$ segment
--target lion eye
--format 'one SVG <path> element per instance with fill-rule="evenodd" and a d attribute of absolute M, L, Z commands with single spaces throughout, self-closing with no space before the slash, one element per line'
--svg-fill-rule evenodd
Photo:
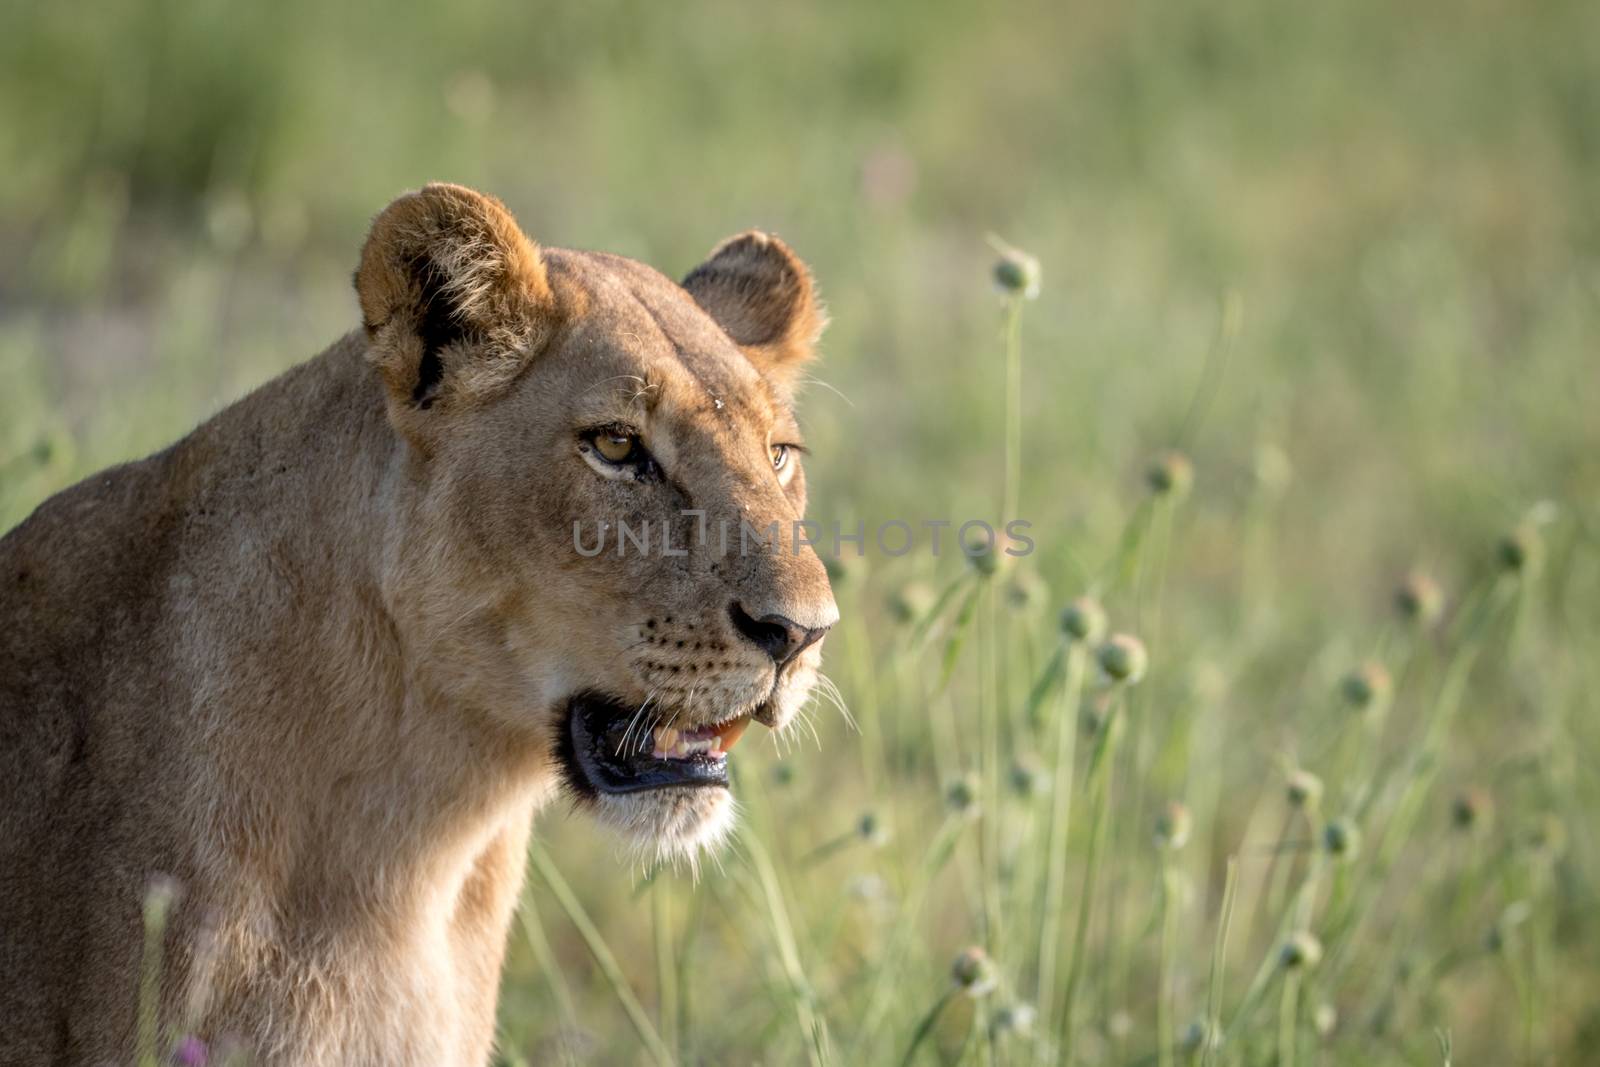
<path fill-rule="evenodd" d="M 637 430 L 630 426 L 618 423 L 593 428 L 579 432 L 578 450 L 590 467 L 607 478 L 640 481 L 650 481 L 660 477 L 661 469 Z"/>
<path fill-rule="evenodd" d="M 593 446 L 603 459 L 615 464 L 623 464 L 632 460 L 640 448 L 639 438 L 635 435 L 603 430 L 592 438 Z"/>
<path fill-rule="evenodd" d="M 775 471 L 782 471 L 788 462 L 790 449 L 786 444 L 773 444 L 770 450 L 773 467 Z"/>

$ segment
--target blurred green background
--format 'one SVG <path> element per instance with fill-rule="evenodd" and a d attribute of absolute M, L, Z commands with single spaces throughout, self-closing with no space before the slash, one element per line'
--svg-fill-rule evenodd
<path fill-rule="evenodd" d="M 1002 303 L 989 280 L 992 233 L 1040 258 L 1043 293 L 1024 309 L 1022 505 L 1040 548 L 997 622 L 999 700 L 1015 710 L 1055 648 L 1054 609 L 1090 588 L 1151 645 L 1154 664 L 1111 821 L 1110 916 L 1093 923 L 1078 1058 L 1141 1064 L 1175 1042 L 1157 1032 L 1153 988 L 1170 988 L 1176 1025 L 1203 1014 L 1226 856 L 1239 854 L 1241 884 L 1223 1000 L 1226 1023 L 1274 936 L 1267 916 L 1285 758 L 1314 762 L 1337 723 L 1337 678 L 1364 655 L 1384 656 L 1401 682 L 1379 759 L 1409 752 L 1452 656 L 1447 636 L 1394 651 L 1388 592 L 1409 566 L 1429 569 L 1456 605 L 1485 577 L 1496 536 L 1532 515 L 1545 542 L 1544 565 L 1491 631 L 1442 755 L 1428 750 L 1416 832 L 1389 870 L 1360 869 L 1373 919 L 1306 996 L 1304 1054 L 1325 1062 L 1440 1063 L 1436 1028 L 1451 1033 L 1461 1062 L 1579 1062 L 1600 1043 L 1595 809 L 1600 394 L 1600 6 L 1588 0 L 1114 3 L 630 4 L 224 4 L 209 0 L 30 4 L 10 0 L 0 22 L 0 528 L 10 528 L 50 493 L 107 464 L 147 453 L 358 323 L 349 279 L 368 220 L 398 192 L 440 178 L 496 193 L 541 243 L 624 252 L 679 277 L 721 237 L 752 225 L 779 232 L 812 264 L 834 319 L 805 409 L 814 515 L 827 519 L 997 516 L 1005 404 Z M 740 788 L 754 835 L 700 874 L 645 878 L 579 821 L 548 813 L 539 828 L 658 1027 L 686 1062 L 805 1062 L 791 1001 L 824 1017 L 837 1063 L 894 1062 L 943 986 L 949 957 L 977 936 L 972 842 L 924 886 L 917 872 L 943 803 L 929 717 L 969 732 L 982 679 L 952 620 L 919 645 L 883 604 L 910 582 L 953 582 L 961 562 L 906 558 L 849 567 L 827 669 L 880 744 L 883 774 L 864 769 L 861 737 L 820 708 L 820 747 L 741 749 Z M 640 1061 L 635 1034 L 567 916 L 535 877 L 530 917 L 566 976 L 564 989 L 519 933 L 501 1006 L 507 1058 Z M 1195 810 L 1175 965 L 1158 974 L 1148 819 L 1173 795 Z M 1196 490 L 1149 534 L 1141 471 L 1151 454 L 1177 443 L 1195 459 Z M 1282 1054 L 1276 1002 L 1230 1036 L 1226 1056 L 1262 1063 Z M 1494 829 L 1455 835 L 1448 798 L 1471 784 L 1495 795 Z M 1026 852 L 1044 816 L 1024 788 L 990 812 Z M 918 1055 L 955 1059 L 977 1001 L 942 1013 Z M 1034 964 L 996 952 L 1005 1000 L 1026 1001 Z M 1065 898 L 1041 904 L 1074 916 L 1086 841 L 1074 823 Z M 886 979 L 897 992 L 881 1034 L 863 1024 L 865 990 Z M 1017 713 L 1006 733 L 1007 762 L 1054 736 Z M 927 891 L 904 952 L 887 949 L 907 899 Z M 893 836 L 831 847 L 871 812 Z M 1112 563 L 1128 530 L 1144 581 L 1124 581 Z M 1509 908 L 1526 937 L 1484 941 Z M 1329 767 L 1330 800 L 1364 800 Z M 1321 1038 L 1311 1012 L 1325 1002 L 1340 1020 Z M 1217 343 L 1225 305 L 1238 331 Z"/>

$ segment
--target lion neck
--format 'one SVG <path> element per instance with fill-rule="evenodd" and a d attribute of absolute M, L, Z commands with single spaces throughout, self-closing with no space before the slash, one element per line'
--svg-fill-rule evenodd
<path fill-rule="evenodd" d="M 450 910 L 484 850 L 526 820 L 551 787 L 542 743 L 499 723 L 476 704 L 479 694 L 443 683 L 432 665 L 450 650 L 433 648 L 406 597 L 397 594 L 397 530 L 402 530 L 411 490 L 404 445 L 388 426 L 359 335 L 353 335 L 198 430 L 176 462 L 194 471 L 195 491 L 231 518 L 232 532 L 195 549 L 206 565 L 207 591 L 194 606 L 209 625 L 186 628 L 189 656 L 203 658 L 214 690 L 195 702 L 201 737 L 218 774 L 197 786 L 196 809 L 215 821 L 216 840 L 250 843 L 227 854 L 218 875 L 282 916 L 301 916 L 327 930 Z M 265 487 L 246 471 L 291 471 Z"/>

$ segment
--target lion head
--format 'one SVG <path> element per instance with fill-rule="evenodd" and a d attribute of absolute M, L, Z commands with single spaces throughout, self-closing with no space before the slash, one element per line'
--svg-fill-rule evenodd
<path fill-rule="evenodd" d="M 807 268 L 781 240 L 755 231 L 728 239 L 679 284 L 626 257 L 537 247 L 498 201 L 458 186 L 435 184 L 393 202 L 375 221 L 355 277 L 372 363 L 383 383 L 388 420 L 404 443 L 390 472 L 383 596 L 406 649 L 411 692 L 513 744 L 531 744 L 576 799 L 662 856 L 683 856 L 727 830 L 731 817 L 726 755 L 751 719 L 780 731 L 793 720 L 817 678 L 822 637 L 838 618 L 824 566 L 804 540 L 789 535 L 806 506 L 803 448 L 792 405 L 794 388 L 825 321 Z"/>

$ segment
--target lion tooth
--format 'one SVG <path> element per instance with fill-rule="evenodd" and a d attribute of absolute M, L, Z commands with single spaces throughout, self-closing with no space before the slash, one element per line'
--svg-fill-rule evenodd
<path fill-rule="evenodd" d="M 652 735 L 651 757 L 658 759 L 683 759 L 702 754 L 720 757 L 725 753 L 728 739 L 716 726 L 706 726 L 684 729 L 668 726 L 654 728 Z"/>

